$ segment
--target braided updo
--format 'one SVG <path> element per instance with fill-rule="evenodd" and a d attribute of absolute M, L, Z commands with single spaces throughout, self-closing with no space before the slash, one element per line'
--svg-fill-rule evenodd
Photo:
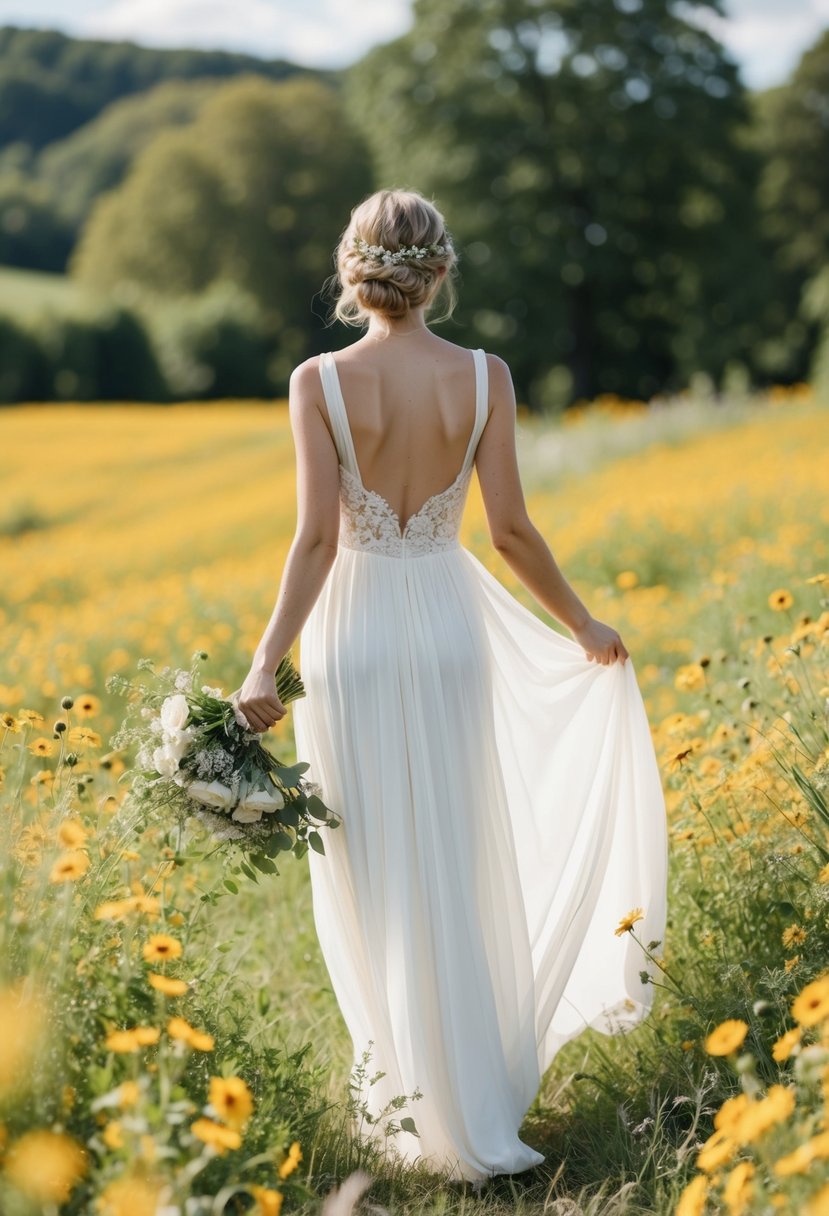
<path fill-rule="evenodd" d="M 450 315 L 455 302 L 454 286 L 450 277 L 457 260 L 441 214 L 433 204 L 417 191 L 384 189 L 376 192 L 365 199 L 352 211 L 349 223 L 342 235 L 335 256 L 340 292 L 334 311 L 336 317 L 347 324 L 364 325 L 374 313 L 394 318 L 404 317 L 412 307 L 431 307 L 441 288 L 445 288 L 448 297 L 446 310 L 441 319 Z M 355 245 L 356 240 L 394 252 L 414 246 L 424 249 L 442 245 L 443 252 L 430 252 L 423 256 L 392 263 L 364 256 Z"/>

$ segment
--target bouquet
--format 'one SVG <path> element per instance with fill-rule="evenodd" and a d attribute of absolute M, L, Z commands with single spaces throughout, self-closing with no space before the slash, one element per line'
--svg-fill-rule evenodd
<path fill-rule="evenodd" d="M 131 697 L 132 706 L 110 744 L 115 748 L 138 744 L 131 790 L 134 801 L 151 817 L 177 820 L 182 829 L 191 817 L 200 822 L 217 842 L 238 848 L 263 872 L 277 872 L 271 859 L 283 850 L 301 858 L 309 847 L 324 854 L 324 845 L 314 821 L 336 828 L 341 820 L 323 803 L 320 787 L 302 776 L 311 766 L 304 760 L 287 767 L 262 745 L 261 736 L 252 729 L 233 698 L 224 697 L 222 689 L 199 683 L 199 665 L 207 653 L 196 651 L 189 670 L 166 668 L 156 674 L 151 659 L 139 659 L 138 668 L 152 673 L 153 684 L 134 683 L 119 675 L 109 676 L 106 689 Z M 299 674 L 286 654 L 275 674 L 276 693 L 285 706 L 305 693 Z"/>

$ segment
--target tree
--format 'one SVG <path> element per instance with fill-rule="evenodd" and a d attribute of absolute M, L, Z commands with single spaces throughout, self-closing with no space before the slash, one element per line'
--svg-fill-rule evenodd
<path fill-rule="evenodd" d="M 93 118 L 116 98 L 147 90 L 159 82 L 170 79 L 225 78 L 253 72 L 276 81 L 308 71 L 282 60 L 266 60 L 250 55 L 218 51 L 168 50 L 139 46 L 134 43 L 76 39 L 54 30 L 24 29 L 8 25 L 0 28 L 0 146 L 20 141 L 37 150 L 63 137 Z M 329 74 L 314 72 L 315 79 Z"/>
<path fill-rule="evenodd" d="M 753 188 L 757 170 L 754 155 L 736 139 L 747 114 L 736 70 L 714 38 L 662 0 L 416 0 L 413 30 L 370 54 L 350 73 L 349 106 L 372 148 L 377 174 L 384 184 L 410 185 L 434 194 L 462 248 L 463 286 L 459 319 L 470 342 L 487 344 L 510 360 L 523 394 L 536 406 L 611 391 L 642 396 L 683 383 L 699 367 L 717 376 L 730 358 L 748 357 L 753 333 L 750 323 L 756 292 Z"/>
<path fill-rule="evenodd" d="M 829 29 L 803 57 L 788 83 L 764 93 L 756 99 L 755 142 L 765 161 L 759 191 L 763 229 L 770 246 L 776 274 L 776 289 L 764 303 L 765 339 L 763 356 L 771 372 L 787 378 L 801 378 L 807 374 L 817 332 L 822 325 L 829 328 L 825 280 L 829 265 Z M 812 287 L 820 277 L 824 287 Z"/>
<path fill-rule="evenodd" d="M 93 119 L 62 140 L 49 145 L 41 152 L 31 170 L 53 199 L 55 209 L 76 236 L 87 216 L 95 198 L 104 191 L 114 189 L 122 180 L 135 156 L 163 130 L 185 125 L 193 121 L 204 101 L 224 85 L 222 81 L 208 80 L 166 82 L 140 93 L 115 101 Z"/>
<path fill-rule="evenodd" d="M 217 281 L 234 282 L 257 302 L 276 351 L 271 367 L 277 383 L 283 386 L 294 364 L 321 347 L 323 321 L 311 302 L 332 270 L 332 252 L 352 206 L 371 187 L 365 147 L 344 118 L 338 97 L 327 87 L 307 79 L 275 84 L 250 76 L 225 86 L 203 105 L 193 125 L 161 133 L 137 158 L 123 184 L 97 201 L 70 264 L 71 273 L 84 282 L 129 298 L 137 291 L 172 298 L 199 293 Z"/>

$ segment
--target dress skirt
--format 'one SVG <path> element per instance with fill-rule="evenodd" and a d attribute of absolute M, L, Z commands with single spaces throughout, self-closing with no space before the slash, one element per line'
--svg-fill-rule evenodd
<path fill-rule="evenodd" d="M 649 726 L 632 660 L 603 667 L 520 603 L 466 547 L 459 544 L 409 558 L 341 546 L 300 636 L 299 666 L 307 695 L 293 703 L 296 749 L 342 824 L 323 833 L 325 856 L 308 852 L 316 930 L 338 1004 L 352 1039 L 355 1066 L 369 1050 L 368 1076 L 385 1073 L 361 1094 L 376 1123 L 363 1131 L 383 1141 L 387 1119 L 413 1118 L 418 1134 L 401 1129 L 387 1139 L 393 1154 L 459 1180 L 520 1172 L 545 1160 L 517 1134 L 546 1069 L 561 1046 L 588 1026 L 610 1034 L 630 1029 L 649 1012 L 652 990 L 639 976 L 653 968 L 629 934 L 614 935 L 617 921 L 636 905 L 645 910 L 637 929 L 645 943 L 664 935 L 667 846 L 664 799 Z M 388 1102 L 418 1090 L 421 1095 L 396 1112 Z"/>

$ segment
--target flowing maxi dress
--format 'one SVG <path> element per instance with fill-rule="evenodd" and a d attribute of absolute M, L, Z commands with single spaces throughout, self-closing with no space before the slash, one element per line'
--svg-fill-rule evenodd
<path fill-rule="evenodd" d="M 655 970 L 629 933 L 614 934 L 619 919 L 637 906 L 645 911 L 636 928 L 642 942 L 663 939 L 666 917 L 667 841 L 665 802 L 650 729 L 632 658 L 604 666 L 588 659 L 579 643 L 548 626 L 515 598 L 458 539 L 477 443 L 489 412 L 486 354 L 475 350 L 476 413 L 465 457 L 456 479 L 408 520 L 403 531 L 389 502 L 362 484 L 333 354 L 321 355 L 321 378 L 340 463 L 340 529 L 338 554 L 300 635 L 299 665 L 307 695 L 292 704 L 296 747 L 342 824 L 324 833 L 325 855 L 308 852 L 316 930 L 334 992 L 353 1042 L 355 1066 L 370 1051 L 369 1074 L 385 1073 L 361 1095 L 377 1122 L 368 1133 L 383 1138 L 381 1113 L 394 1096 L 423 1094 L 393 1118 L 413 1117 L 418 1134 L 398 1130 L 389 1140 L 396 1155 L 459 1180 L 524 1171 L 545 1159 L 517 1133 L 547 1068 L 560 1047 L 588 1026 L 610 1035 L 631 1029 L 649 1013 L 653 990 L 639 975 Z"/>

